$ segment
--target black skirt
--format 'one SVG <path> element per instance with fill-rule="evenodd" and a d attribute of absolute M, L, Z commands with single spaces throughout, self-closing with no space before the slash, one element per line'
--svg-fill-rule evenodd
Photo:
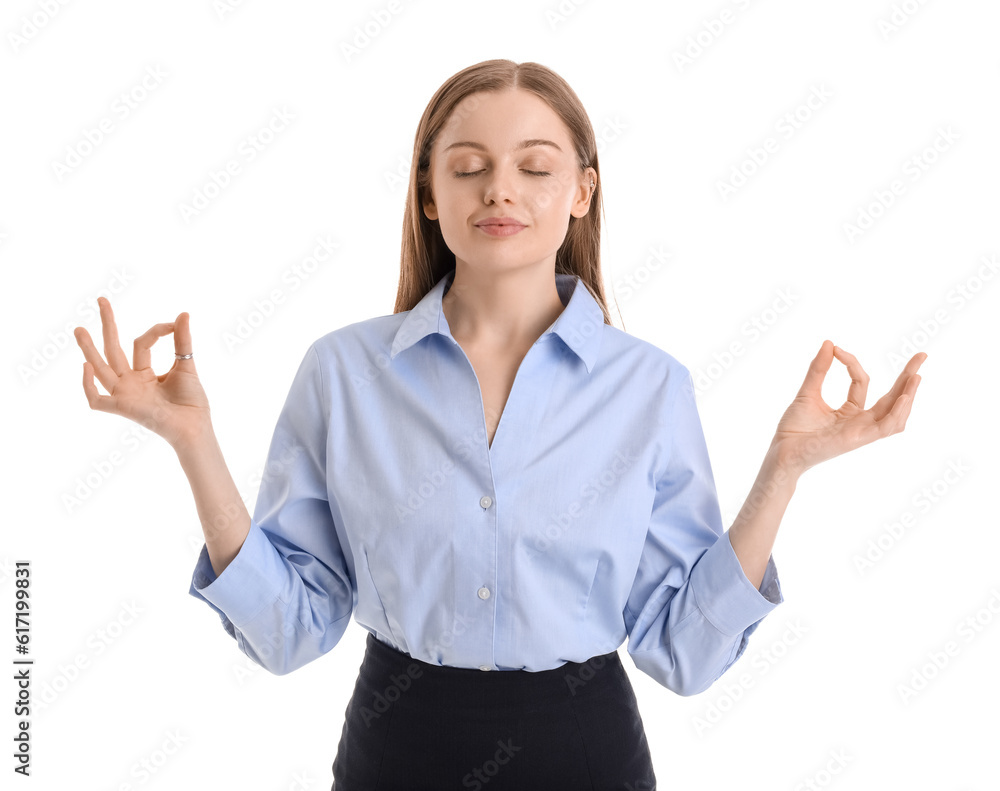
<path fill-rule="evenodd" d="M 333 767 L 333 791 L 469 791 L 596 790 L 654 791 L 656 783 L 649 750 L 635 695 L 616 651 L 545 671 L 486 671 L 427 664 L 395 649 L 368 633 L 364 658 L 346 716 Z"/>

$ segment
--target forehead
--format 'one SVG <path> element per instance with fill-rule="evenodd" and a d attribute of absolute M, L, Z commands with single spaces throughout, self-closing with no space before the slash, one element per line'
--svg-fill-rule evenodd
<path fill-rule="evenodd" d="M 556 144 L 562 152 L 551 146 L 541 145 L 535 149 L 555 155 L 567 155 L 572 149 L 572 141 L 569 129 L 551 107 L 537 95 L 524 90 L 506 90 L 501 92 L 478 92 L 465 97 L 455 108 L 438 134 L 434 147 L 438 153 L 445 154 L 479 151 L 502 153 L 517 149 L 522 142 L 529 140 L 547 140 Z M 479 148 L 454 145 L 465 142 L 478 144 Z"/>

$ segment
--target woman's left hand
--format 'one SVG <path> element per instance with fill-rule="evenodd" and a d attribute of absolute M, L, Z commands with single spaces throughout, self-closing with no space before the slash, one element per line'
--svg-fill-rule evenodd
<path fill-rule="evenodd" d="M 864 409 L 869 377 L 853 355 L 835 346 L 829 341 L 825 341 L 812 363 L 797 395 L 780 420 L 772 444 L 783 464 L 799 474 L 823 461 L 903 430 L 921 377 L 915 373 L 928 355 L 922 351 L 908 361 L 891 389 L 868 410 Z M 845 365 L 852 378 L 845 403 L 835 410 L 824 402 L 821 392 L 822 384 L 835 356 Z"/>

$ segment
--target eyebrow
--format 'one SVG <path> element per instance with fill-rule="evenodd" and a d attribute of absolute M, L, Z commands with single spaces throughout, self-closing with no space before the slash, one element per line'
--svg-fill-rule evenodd
<path fill-rule="evenodd" d="M 528 139 L 520 142 L 515 146 L 515 150 L 521 150 L 529 147 L 545 145 L 550 146 L 561 152 L 563 150 L 555 142 L 545 139 Z M 448 146 L 443 150 L 446 152 L 454 148 L 463 147 L 473 148 L 482 151 L 486 151 L 486 147 L 480 143 L 472 141 L 459 141 Z"/>

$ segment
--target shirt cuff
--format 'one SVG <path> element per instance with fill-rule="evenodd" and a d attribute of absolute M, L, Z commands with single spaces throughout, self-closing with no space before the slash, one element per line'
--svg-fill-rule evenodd
<path fill-rule="evenodd" d="M 207 546 L 203 546 L 194 570 L 189 591 L 192 595 L 207 602 L 222 616 L 224 625 L 227 620 L 237 627 L 241 627 L 253 620 L 258 613 L 278 599 L 281 588 L 280 581 L 288 575 L 282 557 L 252 518 L 250 529 L 239 552 L 220 575 L 216 576 L 210 562 Z"/>
<path fill-rule="evenodd" d="M 692 569 L 690 583 L 698 607 L 708 620 L 723 634 L 736 636 L 762 619 L 784 600 L 773 557 L 769 557 L 760 588 L 756 590 L 744 572 L 726 531 L 702 556 Z"/>

